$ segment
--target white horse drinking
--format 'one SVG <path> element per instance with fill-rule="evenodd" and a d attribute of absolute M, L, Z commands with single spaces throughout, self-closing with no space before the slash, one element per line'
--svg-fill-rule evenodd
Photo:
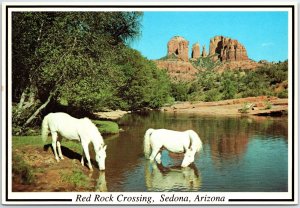
<path fill-rule="evenodd" d="M 194 161 L 194 155 L 202 149 L 202 142 L 199 137 L 197 133 L 192 130 L 188 130 L 183 132 L 176 131 L 164 129 L 148 129 L 145 134 L 144 139 L 144 149 L 145 157 L 151 161 L 156 160 L 160 165 L 161 161 L 161 150 L 165 148 L 166 149 L 171 152 L 178 153 L 184 153 L 184 158 L 181 165 L 182 167 L 186 167 Z M 151 151 L 151 156 L 150 154 Z"/>
<path fill-rule="evenodd" d="M 78 119 L 71 116 L 65 113 L 57 112 L 59 113 L 51 113 L 44 117 L 42 124 L 42 138 L 45 143 L 47 138 L 50 130 L 52 137 L 52 145 L 56 160 L 59 161 L 59 158 L 63 159 L 64 159 L 62 154 L 60 140 L 61 142 L 61 137 L 71 140 L 75 140 L 80 141 L 83 148 L 81 163 L 84 167 L 84 154 L 88 162 L 88 166 L 91 171 L 93 170 L 90 160 L 89 149 L 88 145 L 91 141 L 93 143 L 95 152 L 95 158 L 98 164 L 100 170 L 105 170 L 106 146 L 101 135 L 96 126 L 92 123 L 90 119 L 86 118 Z M 56 148 L 58 149 L 59 157 L 58 156 Z"/>
<path fill-rule="evenodd" d="M 202 148 L 202 142 L 200 138 L 197 133 L 192 130 L 183 131 L 183 132 L 179 131 L 175 131 L 166 129 L 148 129 L 145 134 L 144 139 L 144 151 L 146 158 L 152 161 L 156 160 L 157 163 L 161 163 L 161 150 L 165 148 L 166 149 L 171 152 L 178 153 L 184 153 L 184 157 L 181 166 L 186 167 L 194 161 L 196 152 L 199 152 Z M 151 156 L 150 154 L 151 148 L 152 149 Z"/>

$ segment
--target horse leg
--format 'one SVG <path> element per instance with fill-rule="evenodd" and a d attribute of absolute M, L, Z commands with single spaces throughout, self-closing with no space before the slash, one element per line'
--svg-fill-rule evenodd
<path fill-rule="evenodd" d="M 63 160 L 64 158 L 62 154 L 61 145 L 60 141 L 57 141 L 57 145 L 58 153 L 59 157 Z"/>
<path fill-rule="evenodd" d="M 91 172 L 92 171 L 93 171 L 92 165 L 91 164 L 90 157 L 89 153 L 88 144 L 82 144 L 85 156 L 88 162 L 88 166 Z"/>
<path fill-rule="evenodd" d="M 64 158 L 62 154 L 61 145 L 61 138 L 59 135 L 58 139 L 59 138 L 57 142 L 58 153 L 60 158 L 63 160 L 64 160 Z"/>
<path fill-rule="evenodd" d="M 161 164 L 161 153 L 159 152 L 156 156 L 156 158 L 155 159 L 158 164 Z"/>
<path fill-rule="evenodd" d="M 160 150 L 160 148 L 154 148 L 152 151 L 152 152 L 149 159 L 151 160 L 149 161 L 154 161 L 154 160 L 159 152 Z"/>
<path fill-rule="evenodd" d="M 81 163 L 83 167 L 84 165 L 84 154 L 85 154 L 83 149 L 82 154 Z"/>
<path fill-rule="evenodd" d="M 57 146 L 56 147 L 57 143 L 57 139 L 58 135 L 57 132 L 51 132 L 52 138 L 52 145 L 55 157 L 55 158 L 57 161 L 58 162 L 59 162 L 59 158 L 57 152 L 57 148 L 56 150 Z"/>

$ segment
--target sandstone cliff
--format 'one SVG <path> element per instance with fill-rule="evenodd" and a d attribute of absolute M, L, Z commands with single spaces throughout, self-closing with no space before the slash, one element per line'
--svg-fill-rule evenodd
<path fill-rule="evenodd" d="M 182 37 L 180 36 L 175 36 L 169 41 L 167 47 L 168 45 L 168 56 L 175 55 L 180 59 L 183 61 L 188 61 L 189 59 L 188 53 L 189 47 L 188 49 L 189 42 Z"/>
<path fill-rule="evenodd" d="M 209 55 L 212 56 L 216 54 L 218 54 L 218 58 L 223 62 L 228 61 L 240 61 L 249 60 L 248 57 L 246 49 L 243 45 L 236 40 L 229 38 L 221 36 L 216 36 L 210 40 L 210 50 Z"/>
<path fill-rule="evenodd" d="M 200 45 L 201 44 L 197 43 L 193 45 L 192 50 L 192 59 L 196 59 L 200 58 Z"/>
<path fill-rule="evenodd" d="M 190 62 L 181 61 L 173 60 L 156 60 L 155 62 L 158 67 L 159 68 L 163 69 L 167 69 L 168 73 L 173 80 L 180 81 L 187 81 L 192 80 L 195 78 L 198 71 Z"/>
<path fill-rule="evenodd" d="M 226 70 L 236 70 L 241 69 L 246 70 L 255 69 L 259 67 L 265 65 L 251 60 L 245 60 L 243 61 L 236 61 L 222 62 L 222 64 L 214 68 L 215 71 L 220 72 L 224 72 Z"/>
<path fill-rule="evenodd" d="M 262 65 L 262 63 L 258 63 L 249 59 L 247 53 L 246 49 L 239 41 L 229 38 L 222 36 L 216 36 L 210 40 L 209 50 L 209 54 L 207 54 L 205 46 L 204 45 L 201 54 L 200 44 L 196 43 L 192 46 L 192 50 L 191 59 L 189 59 L 189 41 L 180 36 L 176 36 L 171 38 L 167 45 L 168 51 L 167 56 L 162 59 L 154 61 L 160 69 L 166 69 L 171 77 L 175 80 L 188 81 L 196 78 L 197 71 L 209 69 L 213 69 L 218 72 L 222 72 L 226 70 L 239 69 L 254 69 Z"/>
<path fill-rule="evenodd" d="M 202 51 L 202 57 L 205 57 L 203 58 L 207 57 L 207 54 L 205 45 L 204 44 Z"/>

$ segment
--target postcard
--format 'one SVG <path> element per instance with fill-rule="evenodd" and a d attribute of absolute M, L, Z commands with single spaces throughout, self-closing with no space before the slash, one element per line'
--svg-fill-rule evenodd
<path fill-rule="evenodd" d="M 164 205 L 290 205 L 298 203 L 298 52 L 298 13 L 297 4 L 287 2 L 234 4 L 230 3 L 100 3 L 8 3 L 2 3 L 2 203 L 9 205 Z"/>

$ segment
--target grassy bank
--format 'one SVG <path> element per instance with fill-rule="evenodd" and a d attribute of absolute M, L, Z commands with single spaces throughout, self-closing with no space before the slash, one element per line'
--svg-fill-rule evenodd
<path fill-rule="evenodd" d="M 112 121 L 106 121 L 96 120 L 91 121 L 96 125 L 99 130 L 101 134 L 114 134 L 119 133 L 119 127 L 117 123 Z"/>
<path fill-rule="evenodd" d="M 92 120 L 92 121 L 97 127 L 101 134 L 115 134 L 119 133 L 119 125 L 115 122 L 111 121 L 97 120 Z M 37 136 L 41 134 L 41 126 L 34 126 L 36 127 L 26 128 L 26 129 L 21 135 L 26 136 Z M 17 127 L 13 126 L 13 135 L 19 135 L 15 133 L 20 132 L 20 127 Z"/>
<path fill-rule="evenodd" d="M 41 136 L 40 135 L 38 136 L 13 136 L 12 139 L 12 148 L 14 149 L 19 148 L 21 149 L 26 146 L 34 147 L 39 148 L 43 148 L 45 144 L 46 146 L 49 145 L 51 145 L 51 137 L 49 136 L 45 143 L 42 140 Z M 62 146 L 63 146 L 76 152 L 79 154 L 81 154 L 82 150 L 82 148 L 81 144 L 77 141 L 73 141 L 65 139 L 63 139 L 62 142 Z"/>
<path fill-rule="evenodd" d="M 82 166 L 80 162 L 82 151 L 82 147 L 79 141 L 72 141 L 65 139 L 62 140 L 62 152 L 65 159 L 58 162 L 55 160 L 51 144 L 51 137 L 49 136 L 45 143 L 42 140 L 41 135 L 37 136 L 12 136 L 12 174 L 13 178 L 12 187 L 12 191 L 90 191 L 94 191 L 94 179 L 89 177 L 89 171 L 86 166 Z M 91 159 L 95 163 L 93 156 Z M 49 178 L 51 178 L 51 182 L 49 183 Z"/>
<path fill-rule="evenodd" d="M 65 158 L 58 163 L 54 158 L 52 150 L 52 144 L 51 135 L 49 134 L 48 139 L 44 143 L 41 137 L 39 128 L 35 129 L 30 129 L 31 135 L 25 136 L 12 136 L 12 161 L 13 191 L 94 191 L 95 186 L 95 182 L 93 178 L 89 177 L 89 169 L 85 166 L 81 166 L 80 159 L 81 159 L 82 149 L 80 142 L 63 139 L 62 142 L 62 151 Z M 115 134 L 119 133 L 119 127 L 117 123 L 110 121 L 103 121 L 95 120 L 93 121 L 101 133 L 102 134 Z M 49 183 L 47 178 L 54 178 L 53 182 Z M 92 164 L 94 159 L 93 157 L 92 157 Z"/>

